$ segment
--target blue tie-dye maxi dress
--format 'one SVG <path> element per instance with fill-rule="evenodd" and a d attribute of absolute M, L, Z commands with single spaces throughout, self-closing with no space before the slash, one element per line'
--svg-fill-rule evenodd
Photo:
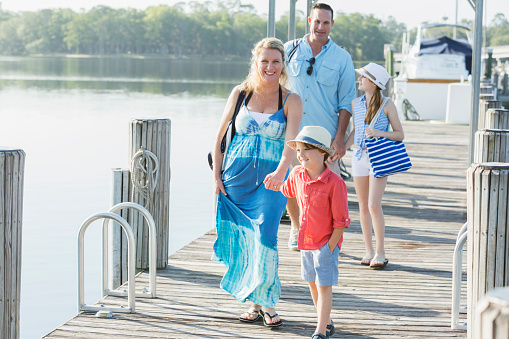
<path fill-rule="evenodd" d="M 227 196 L 220 192 L 218 196 L 216 221 L 217 239 L 214 245 L 214 259 L 224 264 L 227 270 L 221 282 L 221 287 L 243 303 L 247 300 L 266 307 L 274 308 L 279 299 L 281 291 L 278 269 L 277 235 L 280 218 L 287 199 L 279 192 L 267 190 L 263 183 L 266 175 L 276 170 L 283 152 L 286 127 L 286 118 L 282 108 L 259 125 L 243 106 L 236 119 L 236 134 L 227 152 L 224 172 L 222 177 Z"/>

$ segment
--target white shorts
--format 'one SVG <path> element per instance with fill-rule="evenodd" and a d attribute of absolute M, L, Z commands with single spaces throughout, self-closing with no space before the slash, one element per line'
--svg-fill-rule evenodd
<path fill-rule="evenodd" d="M 367 150 L 362 150 L 362 155 L 360 159 L 357 159 L 356 155 L 355 154 L 357 150 L 355 148 L 354 151 L 352 155 L 352 176 L 360 177 L 365 176 L 373 175 L 374 174 L 373 170 L 369 161 L 369 158 Z"/>

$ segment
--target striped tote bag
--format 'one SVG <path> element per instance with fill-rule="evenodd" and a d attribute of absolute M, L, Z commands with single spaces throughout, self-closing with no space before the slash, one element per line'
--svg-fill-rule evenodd
<path fill-rule="evenodd" d="M 405 171 L 411 168 L 412 166 L 411 162 L 406 150 L 404 143 L 400 141 L 394 141 L 381 137 L 365 140 L 370 162 L 373 169 L 375 178 L 379 178 Z"/>
<path fill-rule="evenodd" d="M 375 138 L 368 138 L 364 140 L 368 153 L 370 164 L 373 169 L 375 178 L 379 178 L 405 171 L 411 168 L 412 165 L 403 142 L 399 141 L 395 141 L 382 137 L 377 137 Z M 388 99 L 389 98 L 385 98 L 379 109 L 371 121 L 370 126 L 373 127 Z"/>

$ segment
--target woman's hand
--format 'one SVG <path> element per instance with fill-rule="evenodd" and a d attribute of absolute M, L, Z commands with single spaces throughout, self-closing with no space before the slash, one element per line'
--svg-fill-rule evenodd
<path fill-rule="evenodd" d="M 219 194 L 219 192 L 221 192 L 226 196 L 227 194 L 225 190 L 224 184 L 223 183 L 221 179 L 222 178 L 215 178 L 214 183 L 215 194 Z"/>
<path fill-rule="evenodd" d="M 367 137 L 369 138 L 374 137 L 378 137 L 382 136 L 381 133 L 383 131 L 378 130 L 373 127 L 367 127 L 365 131 Z"/>
<path fill-rule="evenodd" d="M 272 172 L 267 175 L 263 182 L 265 185 L 266 189 L 272 190 L 275 191 L 279 191 L 284 180 L 284 174 L 279 174 L 275 172 Z"/>

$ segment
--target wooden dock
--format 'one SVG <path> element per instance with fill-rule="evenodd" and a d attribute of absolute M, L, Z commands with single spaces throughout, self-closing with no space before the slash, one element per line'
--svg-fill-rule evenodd
<path fill-rule="evenodd" d="M 334 296 L 332 315 L 338 331 L 332 338 L 431 338 L 454 337 L 466 338 L 466 331 L 451 330 L 452 257 L 457 233 L 466 220 L 466 170 L 468 166 L 468 126 L 437 124 L 416 121 L 403 123 L 406 136 L 405 142 L 414 166 L 409 172 L 392 176 L 389 180 L 383 204 L 386 221 L 386 250 L 389 263 L 385 270 L 373 270 L 360 264 L 364 249 L 355 193 L 352 180 L 347 180 L 352 224 L 345 234 L 344 244 L 340 256 L 339 285 L 333 288 Z M 137 299 L 135 314 L 117 314 L 112 318 L 96 318 L 94 313 L 81 313 L 50 333 L 45 338 L 238 338 L 310 338 L 315 329 L 316 315 L 306 283 L 300 279 L 300 254 L 285 247 L 289 231 L 289 222 L 282 221 L 279 234 L 280 274 L 282 286 L 282 294 L 277 310 L 284 322 L 282 327 L 272 330 L 264 327 L 262 323 L 250 324 L 241 323 L 236 318 L 249 306 L 238 302 L 218 287 L 225 267 L 210 260 L 215 234 L 213 230 L 170 256 L 168 268 L 157 271 L 157 299 Z M 105 305 L 127 304 L 126 298 L 108 297 L 99 302 Z M 148 273 L 144 272 L 137 276 L 137 283 L 148 287 Z M 462 305 L 466 304 L 466 282 L 463 281 Z M 465 321 L 467 315 L 461 314 L 460 320 Z M 350 153 L 345 160 L 349 166 Z M 466 259 L 464 254 L 464 273 Z"/>

